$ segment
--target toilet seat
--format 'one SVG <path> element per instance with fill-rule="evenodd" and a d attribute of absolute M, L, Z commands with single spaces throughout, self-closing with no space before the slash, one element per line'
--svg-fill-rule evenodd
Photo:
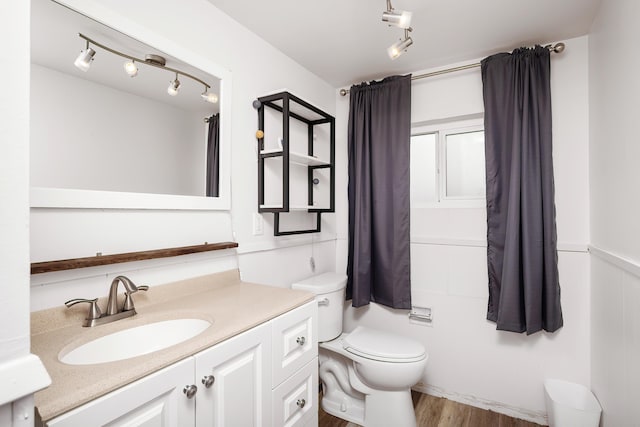
<path fill-rule="evenodd" d="M 352 354 L 365 358 L 382 362 L 399 363 L 409 363 L 423 360 L 426 356 L 426 350 L 419 342 L 400 336 L 381 331 L 358 326 L 342 340 L 342 345 L 343 349 Z"/>

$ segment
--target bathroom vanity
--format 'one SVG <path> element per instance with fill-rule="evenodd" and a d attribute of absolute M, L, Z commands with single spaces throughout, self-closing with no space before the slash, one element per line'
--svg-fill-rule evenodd
<path fill-rule="evenodd" d="M 81 326 L 86 308 L 52 309 L 32 313 L 32 351 L 42 359 L 53 380 L 51 387 L 34 395 L 40 425 L 51 426 L 104 425 L 219 426 L 317 426 L 318 369 L 317 354 L 317 306 L 311 293 L 240 282 L 237 269 L 230 271 L 151 288 L 136 299 L 137 316 L 90 329 Z M 209 327 L 191 339 L 152 353 L 106 363 L 69 365 L 58 360 L 72 349 L 105 335 L 166 320 L 185 318 L 203 319 L 211 323 Z"/>

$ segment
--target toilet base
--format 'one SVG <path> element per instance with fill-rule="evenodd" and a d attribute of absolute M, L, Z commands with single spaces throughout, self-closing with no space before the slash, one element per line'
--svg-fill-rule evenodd
<path fill-rule="evenodd" d="M 384 427 L 393 426 L 416 427 L 416 419 L 410 389 L 403 391 L 379 391 L 373 394 L 366 395 L 365 410 L 364 427 Z"/>
<path fill-rule="evenodd" d="M 364 425 L 364 400 L 356 399 L 339 390 L 334 389 L 329 393 L 325 393 L 322 398 L 321 405 L 323 410 L 327 413 L 334 416 L 360 425 Z"/>

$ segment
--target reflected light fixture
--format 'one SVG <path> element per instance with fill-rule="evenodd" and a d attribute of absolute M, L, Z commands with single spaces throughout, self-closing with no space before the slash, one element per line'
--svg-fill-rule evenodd
<path fill-rule="evenodd" d="M 136 65 L 134 60 L 132 59 L 124 64 L 124 68 L 126 73 L 131 77 L 135 77 L 138 73 L 138 68 Z"/>
<path fill-rule="evenodd" d="M 405 30 L 405 35 L 403 39 L 395 43 L 387 49 L 387 52 L 390 58 L 390 59 L 394 60 L 400 56 L 405 52 L 407 48 L 413 44 L 413 40 L 409 35 L 409 31 L 411 31 L 411 28 Z"/>
<path fill-rule="evenodd" d="M 207 102 L 213 103 L 217 103 L 218 101 L 218 96 L 214 93 L 208 92 L 207 89 L 209 88 L 205 88 L 205 90 L 201 95 L 202 98 Z"/>
<path fill-rule="evenodd" d="M 139 63 L 169 71 L 175 73 L 175 79 L 171 81 L 167 91 L 170 96 L 177 96 L 181 83 L 179 80 L 179 75 L 186 77 L 204 85 L 205 89 L 201 96 L 206 101 L 212 103 L 218 102 L 218 97 L 215 93 L 209 92 L 211 86 L 204 81 L 195 76 L 177 69 L 166 66 L 166 61 L 164 57 L 153 54 L 149 54 L 143 59 L 123 53 L 99 43 L 78 32 L 78 36 L 86 41 L 86 47 L 75 60 L 74 65 L 81 70 L 85 72 L 89 69 L 94 56 L 96 52 L 90 45 L 94 45 L 109 52 L 127 59 L 127 61 L 124 65 L 125 72 L 131 77 L 135 77 L 138 73 L 138 67 L 136 63 Z"/>
<path fill-rule="evenodd" d="M 181 85 L 180 81 L 178 79 L 178 73 L 176 73 L 176 75 L 175 80 L 171 81 L 170 84 L 167 89 L 167 93 L 172 96 L 176 96 L 178 93 L 179 89 Z"/>
<path fill-rule="evenodd" d="M 84 72 L 88 71 L 91 65 L 91 62 L 96 52 L 89 45 L 89 40 L 86 43 L 86 49 L 82 50 L 74 62 L 74 65 L 80 70 Z"/>
<path fill-rule="evenodd" d="M 387 10 L 383 12 L 382 17 L 382 21 L 394 26 L 405 29 L 409 28 L 411 25 L 412 12 L 406 11 L 395 11 L 391 4 L 391 0 L 387 0 Z"/>

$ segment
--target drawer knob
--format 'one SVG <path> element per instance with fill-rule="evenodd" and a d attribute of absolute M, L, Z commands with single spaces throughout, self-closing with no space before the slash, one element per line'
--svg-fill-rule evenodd
<path fill-rule="evenodd" d="M 328 298 L 324 298 L 320 300 L 318 300 L 318 305 L 321 306 L 327 306 L 331 303 L 330 302 Z"/>
<path fill-rule="evenodd" d="M 215 382 L 215 378 L 213 375 L 209 375 L 202 378 L 202 383 L 206 388 L 210 388 L 214 383 Z"/>
<path fill-rule="evenodd" d="M 302 409 L 306 404 L 306 400 L 304 399 L 298 399 L 296 403 L 297 406 Z"/>
<path fill-rule="evenodd" d="M 197 386 L 193 385 L 188 385 L 184 387 L 183 392 L 189 400 L 190 399 L 191 399 L 196 395 L 197 391 Z"/>
<path fill-rule="evenodd" d="M 301 346 L 303 346 L 305 344 L 306 340 L 307 339 L 303 336 L 296 338 L 296 342 Z"/>

